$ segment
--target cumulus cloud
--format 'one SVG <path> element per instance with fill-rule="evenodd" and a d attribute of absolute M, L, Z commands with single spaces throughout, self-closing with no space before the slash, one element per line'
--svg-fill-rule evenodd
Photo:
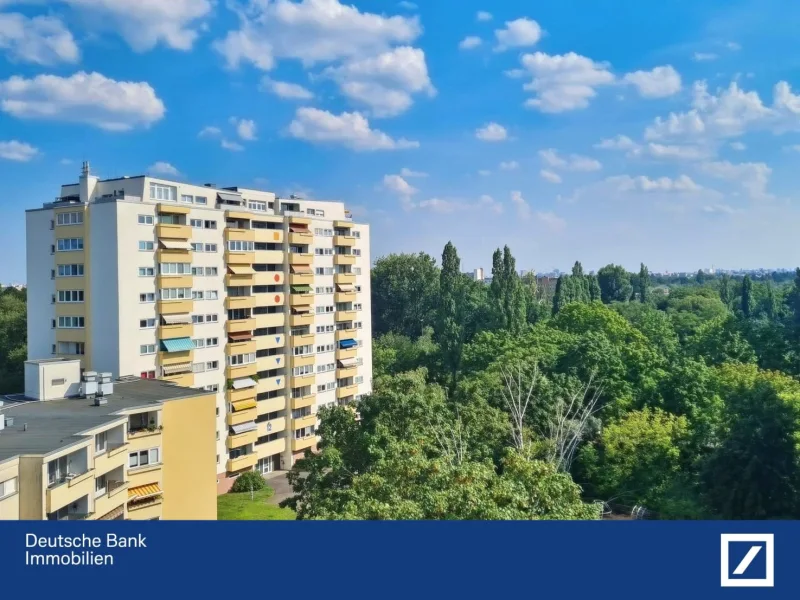
<path fill-rule="evenodd" d="M 467 50 L 472 49 L 479 47 L 482 43 L 481 37 L 475 36 L 466 36 L 459 44 L 459 49 L 463 50 Z"/>
<path fill-rule="evenodd" d="M 244 150 L 244 146 L 236 142 L 225 139 L 220 140 L 220 145 L 223 149 L 236 152 L 240 152 Z"/>
<path fill-rule="evenodd" d="M 483 177 L 486 177 L 491 175 L 492 173 L 490 170 L 482 169 L 478 171 L 478 174 Z"/>
<path fill-rule="evenodd" d="M 421 201 L 417 203 L 409 200 L 404 201 L 404 207 L 407 210 L 419 209 L 441 214 L 450 214 L 458 212 L 475 211 L 481 211 L 499 214 L 503 212 L 503 207 L 491 196 L 487 195 L 483 195 L 476 201 L 471 201 L 460 199 L 448 199 L 435 197 Z"/>
<path fill-rule="evenodd" d="M 238 137 L 243 140 L 250 141 L 256 140 L 257 126 L 253 120 L 243 119 L 239 119 L 233 116 L 230 121 L 232 125 L 234 125 Z"/>
<path fill-rule="evenodd" d="M 492 20 L 493 18 L 492 14 L 486 11 L 478 11 L 476 15 L 476 20 L 480 22 L 487 22 Z"/>
<path fill-rule="evenodd" d="M 596 88 L 614 83 L 615 78 L 606 63 L 599 63 L 573 52 L 562 55 L 550 55 L 540 52 L 532 54 L 525 54 L 521 60 L 524 68 L 533 79 L 524 86 L 525 91 L 534 92 L 534 97 L 527 100 L 524 106 L 547 113 L 556 113 L 586 108 L 592 98 L 597 95 Z"/>
<path fill-rule="evenodd" d="M 222 132 L 220 128 L 213 126 L 206 126 L 199 132 L 198 137 L 205 138 L 212 138 L 221 136 Z"/>
<path fill-rule="evenodd" d="M 39 150 L 32 145 L 14 140 L 8 141 L 0 141 L 0 159 L 8 160 L 18 162 L 27 162 L 39 155 Z"/>
<path fill-rule="evenodd" d="M 491 122 L 476 130 L 475 135 L 477 139 L 487 142 L 496 142 L 508 140 L 508 133 L 505 127 L 495 122 Z"/>
<path fill-rule="evenodd" d="M 499 168 L 506 171 L 517 170 L 520 166 L 517 161 L 511 160 L 513 161 L 504 161 L 499 164 Z"/>
<path fill-rule="evenodd" d="M 595 159 L 589 157 L 573 154 L 565 157 L 561 155 L 554 149 L 539 150 L 539 156 L 543 163 L 551 168 L 569 171 L 586 172 L 597 171 L 602 169 L 602 164 Z"/>
<path fill-rule="evenodd" d="M 623 81 L 636 87 L 641 96 L 647 98 L 660 98 L 670 96 L 678 93 L 681 89 L 681 78 L 678 72 L 670 65 L 656 67 L 650 71 L 638 71 L 626 74 L 623 78 Z"/>
<path fill-rule="evenodd" d="M 33 63 L 45 66 L 51 66 L 61 63 L 77 63 L 80 58 L 80 52 L 72 35 L 59 18 L 48 16 L 39 16 L 30 18 L 18 13 L 0 14 L 0 51 L 4 51 L 10 61 Z"/>
<path fill-rule="evenodd" d="M 408 0 L 400 0 L 402 1 L 398 2 L 398 7 L 408 10 L 415 10 L 418 8 L 417 4 Z"/>
<path fill-rule="evenodd" d="M 747 148 L 746 144 L 745 144 L 741 142 L 731 142 L 729 145 L 731 149 L 738 151 L 743 151 Z"/>
<path fill-rule="evenodd" d="M 706 162 L 701 166 L 701 170 L 706 174 L 716 178 L 737 183 L 743 188 L 748 196 L 754 200 L 763 200 L 773 198 L 767 191 L 767 187 L 773 170 L 764 163 L 756 163 L 752 162 L 735 164 L 728 161 Z"/>
<path fill-rule="evenodd" d="M 300 100 L 308 100 L 313 99 L 314 95 L 310 90 L 298 84 L 287 82 L 273 80 L 266 76 L 261 80 L 260 89 L 267 91 L 283 99 Z"/>
<path fill-rule="evenodd" d="M 368 119 L 358 112 L 344 112 L 338 115 L 320 109 L 304 107 L 297 109 L 294 119 L 289 126 L 289 134 L 293 137 L 314 143 L 340 145 L 358 151 L 396 150 L 420 147 L 418 142 L 408 140 L 404 138 L 396 139 L 379 130 L 371 128 Z"/>
<path fill-rule="evenodd" d="M 531 208 L 520 191 L 512 191 L 510 196 L 512 205 L 516 208 L 517 216 L 523 220 L 528 220 L 531 216 Z"/>
<path fill-rule="evenodd" d="M 560 175 L 550 170 L 542 169 L 540 173 L 541 178 L 550 183 L 558 184 L 562 183 L 562 179 Z"/>
<path fill-rule="evenodd" d="M 17 118 L 75 122 L 87 124 L 110 131 L 125 131 L 138 127 L 147 127 L 164 117 L 165 106 L 147 82 L 126 82 L 113 80 L 98 73 L 79 72 L 69 77 L 62 77 L 54 75 L 39 75 L 31 79 L 15 76 L 0 82 L 0 110 Z"/>
<path fill-rule="evenodd" d="M 405 178 L 423 178 L 428 176 L 428 174 L 424 172 L 419 171 L 415 171 L 411 169 L 405 167 L 400 170 L 400 175 Z"/>
<path fill-rule="evenodd" d="M 686 193 L 699 192 L 703 188 L 686 175 L 681 175 L 676 178 L 663 177 L 652 179 L 646 176 L 642 176 L 632 177 L 628 175 L 610 177 L 606 179 L 607 183 L 613 184 L 618 192 L 655 192 Z"/>
<path fill-rule="evenodd" d="M 399 175 L 394 174 L 390 175 L 385 175 L 383 179 L 383 188 L 396 194 L 402 197 L 409 197 L 417 193 L 419 190 L 411 185 L 402 177 Z"/>
<path fill-rule="evenodd" d="M 495 36 L 497 40 L 496 51 L 502 51 L 514 48 L 533 46 L 541 39 L 542 34 L 542 30 L 539 24 L 534 20 L 527 18 L 520 18 L 515 20 L 506 22 L 505 27 L 495 30 Z"/>
<path fill-rule="evenodd" d="M 169 177 L 179 177 L 180 173 L 178 169 L 168 162 L 158 161 L 148 167 L 147 172 L 153 175 L 159 175 Z"/>
<path fill-rule="evenodd" d="M 595 148 L 609 150 L 620 150 L 625 151 L 634 150 L 640 146 L 630 138 L 623 135 L 618 135 L 614 138 L 604 139 L 600 142 L 594 145 Z"/>

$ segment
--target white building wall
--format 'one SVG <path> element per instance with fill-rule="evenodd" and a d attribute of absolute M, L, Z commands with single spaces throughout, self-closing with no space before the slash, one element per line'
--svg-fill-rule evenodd
<path fill-rule="evenodd" d="M 113 377 L 135 374 L 131 369 L 136 366 L 130 358 L 126 342 L 129 338 L 128 320 L 132 318 L 131 306 L 133 302 L 126 290 L 136 278 L 129 266 L 135 253 L 129 251 L 131 232 L 136 230 L 130 225 L 125 223 L 126 206 L 115 202 L 92 203 L 89 208 L 87 231 L 88 245 L 86 260 L 88 269 L 87 282 L 87 353 L 91 353 L 91 369 L 100 372 L 111 372 Z"/>
<path fill-rule="evenodd" d="M 49 228 L 53 217 L 53 210 L 34 210 L 26 212 L 26 260 L 27 282 L 27 337 L 28 359 L 37 359 L 52 356 L 52 349 L 55 342 L 55 331 L 51 326 L 55 311 L 52 298 L 55 293 L 55 281 L 52 277 L 52 272 L 55 267 L 55 262 L 50 250 L 55 241 L 54 232 Z"/>
<path fill-rule="evenodd" d="M 362 345 L 358 352 L 364 363 L 358 369 L 359 376 L 363 376 L 363 382 L 359 384 L 358 395 L 370 394 L 372 390 L 372 330 L 371 307 L 371 281 L 370 230 L 368 225 L 354 224 L 353 229 L 361 234 L 355 247 L 361 250 L 361 256 L 356 259 L 355 267 L 360 268 L 360 275 L 356 275 L 356 285 L 361 287 L 361 292 L 357 294 L 357 300 L 362 306 L 358 318 L 363 325 L 358 336 Z"/>

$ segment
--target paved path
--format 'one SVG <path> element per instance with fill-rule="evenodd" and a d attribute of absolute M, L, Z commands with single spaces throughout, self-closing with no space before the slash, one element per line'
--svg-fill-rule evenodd
<path fill-rule="evenodd" d="M 293 495 L 293 491 L 286 478 L 286 471 L 277 471 L 266 476 L 265 478 L 268 486 L 269 486 L 274 490 L 274 494 L 267 501 L 268 504 L 278 505 L 283 500 Z"/>

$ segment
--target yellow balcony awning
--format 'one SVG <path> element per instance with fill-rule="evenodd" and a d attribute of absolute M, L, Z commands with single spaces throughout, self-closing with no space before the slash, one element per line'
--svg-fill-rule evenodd
<path fill-rule="evenodd" d="M 248 275 L 256 273 L 252 266 L 248 265 L 243 265 L 229 264 L 228 268 L 231 274 L 238 275 Z"/>
<path fill-rule="evenodd" d="M 234 412 L 238 412 L 257 407 L 257 401 L 254 399 L 248 399 L 230 403 L 234 411 Z"/>
<path fill-rule="evenodd" d="M 290 265 L 291 273 L 296 274 L 313 274 L 313 271 L 311 267 L 307 265 Z"/>
<path fill-rule="evenodd" d="M 159 242 L 164 249 L 175 250 L 190 250 L 190 244 L 188 241 L 173 239 L 160 239 Z"/>
<path fill-rule="evenodd" d="M 162 490 L 158 484 L 146 484 L 128 489 L 128 500 L 138 500 L 162 494 Z"/>
<path fill-rule="evenodd" d="M 164 375 L 168 376 L 173 375 L 192 372 L 192 362 L 186 362 L 184 363 L 179 363 L 168 365 L 163 365 L 162 367 Z"/>
<path fill-rule="evenodd" d="M 351 284 L 337 284 L 337 288 L 339 292 L 351 292 L 355 290 L 355 286 Z"/>

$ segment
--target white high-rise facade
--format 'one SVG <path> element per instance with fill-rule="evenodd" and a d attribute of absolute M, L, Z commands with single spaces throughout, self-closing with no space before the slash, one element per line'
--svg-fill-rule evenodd
<path fill-rule="evenodd" d="M 145 176 L 98 180 L 85 164 L 78 184 L 63 185 L 56 200 L 27 213 L 28 354 L 32 358 L 52 356 L 81 358 L 84 369 L 168 380 L 181 385 L 217 391 L 217 466 L 220 491 L 224 491 L 237 473 L 254 468 L 264 472 L 288 467 L 316 442 L 317 409 L 335 403 L 346 404 L 371 391 L 371 328 L 369 226 L 355 223 L 342 203 L 279 198 L 273 193 L 247 189 L 194 185 Z"/>

